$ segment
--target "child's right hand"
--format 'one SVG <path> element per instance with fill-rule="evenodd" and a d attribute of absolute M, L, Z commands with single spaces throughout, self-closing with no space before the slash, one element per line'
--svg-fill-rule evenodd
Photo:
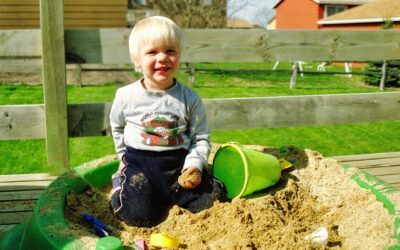
<path fill-rule="evenodd" d="M 178 179 L 178 182 L 180 186 L 186 189 L 193 189 L 197 187 L 201 182 L 201 173 L 197 168 L 193 167 L 189 167 L 188 169 L 184 170 L 181 174 Z"/>

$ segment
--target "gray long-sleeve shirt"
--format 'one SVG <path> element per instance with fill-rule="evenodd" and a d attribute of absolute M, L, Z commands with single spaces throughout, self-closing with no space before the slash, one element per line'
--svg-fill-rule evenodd
<path fill-rule="evenodd" d="M 117 91 L 109 115 L 113 138 L 116 150 L 121 158 L 126 150 L 126 146 L 142 150 L 163 151 L 182 148 L 188 149 L 189 153 L 185 160 L 184 169 L 191 167 L 197 167 L 201 172 L 204 166 L 205 166 L 210 149 L 210 136 L 204 104 L 196 93 L 177 82 L 170 89 L 160 92 L 155 92 L 144 89 L 140 80 L 120 88 Z"/>

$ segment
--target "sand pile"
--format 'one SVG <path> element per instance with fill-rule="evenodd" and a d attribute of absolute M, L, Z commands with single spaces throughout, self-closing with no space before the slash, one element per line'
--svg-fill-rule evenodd
<path fill-rule="evenodd" d="M 95 249 L 96 238 L 89 227 L 82 222 L 81 215 L 85 212 L 99 219 L 113 230 L 114 234 L 128 245 L 144 238 L 148 243 L 151 233 L 166 233 L 181 239 L 181 249 L 381 249 L 394 243 L 394 219 L 371 192 L 363 189 L 345 173 L 338 162 L 332 159 L 323 158 L 319 153 L 309 150 L 301 150 L 288 146 L 279 149 L 254 146 L 252 148 L 292 162 L 294 166 L 284 171 L 280 182 L 275 186 L 253 196 L 251 199 L 236 198 L 228 203 L 217 203 L 210 209 L 194 214 L 175 206 L 170 211 L 168 218 L 158 226 L 150 228 L 129 227 L 114 216 L 109 207 L 109 199 L 110 187 L 100 190 L 91 189 L 81 194 L 70 194 L 67 198 L 66 215 L 71 226 L 78 230 L 88 249 Z M 320 227 L 326 228 L 329 234 L 328 243 L 324 246 L 304 238 Z M 396 192 L 391 198 L 397 202 L 396 207 L 400 205 L 400 197 Z"/>

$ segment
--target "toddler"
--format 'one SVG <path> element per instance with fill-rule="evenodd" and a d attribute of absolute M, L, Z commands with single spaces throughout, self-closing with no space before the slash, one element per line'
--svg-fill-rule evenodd
<path fill-rule="evenodd" d="M 113 177 L 113 191 L 111 201 L 111 206 L 115 214 L 129 225 L 150 227 L 158 224 L 167 216 L 169 208 L 175 204 L 187 209 L 194 213 L 211 207 L 216 200 L 224 201 L 226 197 L 226 190 L 222 183 L 211 176 L 204 168 L 210 149 L 210 133 L 208 128 L 205 107 L 200 97 L 193 91 L 185 87 L 176 80 L 174 76 L 178 69 L 183 46 L 183 32 L 173 21 L 165 17 L 155 16 L 139 21 L 132 30 L 129 40 L 129 49 L 131 58 L 136 70 L 141 72 L 143 76 L 140 80 L 118 89 L 115 96 L 109 117 L 115 147 L 121 161 L 118 171 Z"/>

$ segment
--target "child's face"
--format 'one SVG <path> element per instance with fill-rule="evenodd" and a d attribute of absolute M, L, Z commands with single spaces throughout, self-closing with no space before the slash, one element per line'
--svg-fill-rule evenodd
<path fill-rule="evenodd" d="M 159 46 L 157 45 L 147 44 L 142 46 L 140 50 L 139 61 L 139 65 L 142 71 L 144 78 L 144 83 L 146 88 L 150 90 L 163 90 L 167 89 L 172 86 L 173 82 L 173 78 L 178 69 L 179 65 L 180 57 L 178 49 L 174 46 L 163 45 Z"/>

